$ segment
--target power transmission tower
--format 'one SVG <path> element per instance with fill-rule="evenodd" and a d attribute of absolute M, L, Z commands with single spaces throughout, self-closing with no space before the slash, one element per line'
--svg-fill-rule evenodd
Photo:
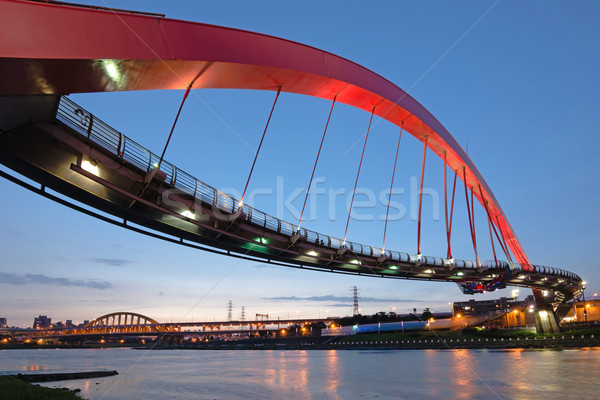
<path fill-rule="evenodd" d="M 242 306 L 241 311 L 241 315 L 240 319 L 241 321 L 245 321 L 245 308 L 246 307 Z"/>
<path fill-rule="evenodd" d="M 353 286 L 351 291 L 353 295 L 353 316 L 359 315 L 359 309 L 358 294 L 358 290 L 357 286 Z"/>
<path fill-rule="evenodd" d="M 227 316 L 227 320 L 228 322 L 232 321 L 233 304 L 231 300 L 230 299 L 227 303 L 227 309 L 228 313 Z"/>

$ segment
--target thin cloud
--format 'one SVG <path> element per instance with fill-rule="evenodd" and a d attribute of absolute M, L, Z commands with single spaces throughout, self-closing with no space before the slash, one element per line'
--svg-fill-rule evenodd
<path fill-rule="evenodd" d="M 349 295 L 348 297 L 329 295 L 322 296 L 316 296 L 304 297 L 290 296 L 272 297 L 268 297 L 262 298 L 263 300 L 284 301 L 305 301 L 328 302 L 349 302 L 351 299 Z M 359 302 L 387 302 L 385 303 L 394 302 L 421 302 L 422 300 L 401 299 L 395 298 L 394 299 L 388 298 L 359 297 Z"/>
<path fill-rule="evenodd" d="M 349 303 L 338 303 L 334 304 L 322 305 L 325 307 L 329 307 L 333 308 L 335 307 L 346 308 L 350 308 L 353 306 L 352 303 L 348 302 Z"/>
<path fill-rule="evenodd" d="M 17 285 L 17 286 L 33 284 L 51 285 L 60 286 L 66 286 L 87 287 L 87 288 L 103 290 L 111 288 L 112 284 L 108 282 L 96 281 L 92 281 L 72 280 L 68 278 L 61 278 L 63 277 L 55 278 L 40 274 L 33 274 L 29 273 L 21 275 L 0 272 L 0 284 Z"/>
<path fill-rule="evenodd" d="M 98 263 L 107 265 L 112 266 L 117 266 L 119 267 L 127 265 L 133 263 L 134 261 L 122 259 L 99 258 L 94 258 L 96 259 L 92 259 L 92 261 Z"/>

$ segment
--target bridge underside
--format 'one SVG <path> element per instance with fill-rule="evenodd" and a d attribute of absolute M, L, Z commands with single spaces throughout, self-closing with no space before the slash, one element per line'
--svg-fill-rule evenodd
<path fill-rule="evenodd" d="M 303 229 L 297 235 L 296 227 L 245 205 L 239 209 L 236 201 L 166 163 L 156 168 L 157 157 L 99 120 L 93 123 L 94 117 L 70 101 L 52 96 L 0 96 L 0 162 L 15 171 L 70 198 L 118 218 L 113 222 L 140 231 L 130 223 L 146 228 L 144 232 L 155 236 L 159 233 L 168 240 L 234 256 L 287 266 L 378 277 L 452 282 L 480 282 L 485 285 L 496 280 L 501 273 L 511 272 L 503 284 L 548 290 L 554 300 L 566 301 L 579 293 L 582 281 L 577 275 L 559 269 L 535 266 L 531 270 L 509 269 L 504 265 L 489 264 L 478 266 L 470 261 L 455 260 L 451 262 L 437 257 L 419 257 L 405 253 L 387 251 L 383 256 L 373 247 L 352 243 L 343 246 L 340 240 Z"/>

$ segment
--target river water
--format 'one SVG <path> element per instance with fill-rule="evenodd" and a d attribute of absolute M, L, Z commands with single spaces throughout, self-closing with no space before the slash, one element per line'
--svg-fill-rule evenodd
<path fill-rule="evenodd" d="M 104 378 L 49 383 L 44 386 L 61 386 L 81 389 L 83 397 L 90 400 L 103 399 L 221 399 L 226 400 L 245 399 L 526 399 L 597 399 L 600 395 L 600 348 L 587 348 L 571 350 L 404 350 L 392 351 L 362 350 L 254 351 L 234 350 L 226 351 L 171 350 L 153 351 L 114 348 L 110 349 L 41 349 L 0 351 L 0 374 L 23 372 L 58 372 L 115 369 L 120 375 Z"/>

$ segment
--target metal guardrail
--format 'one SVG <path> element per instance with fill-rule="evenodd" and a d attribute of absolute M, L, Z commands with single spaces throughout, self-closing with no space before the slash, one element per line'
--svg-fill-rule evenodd
<path fill-rule="evenodd" d="M 67 97 L 61 95 L 55 119 L 100 146 L 110 153 L 142 170 L 147 172 L 157 167 L 166 174 L 165 182 L 198 200 L 217 208 L 223 212 L 232 214 L 239 210 L 239 201 L 199 180 L 165 160 L 158 167 L 159 157 L 79 106 Z M 571 279 L 581 280 L 576 274 L 557 268 L 531 265 L 531 270 L 523 268 L 520 264 L 501 261 L 483 261 L 479 267 L 475 261 L 456 259 L 450 261 L 439 257 L 413 255 L 408 253 L 387 250 L 383 251 L 379 248 L 347 241 L 345 247 L 357 255 L 376 257 L 385 256 L 392 261 L 415 263 L 419 262 L 435 266 L 450 266 L 468 269 L 507 269 L 511 268 L 514 272 L 550 274 Z M 297 233 L 297 226 L 293 224 L 279 219 L 247 205 L 242 205 L 242 211 L 248 222 L 290 237 Z M 337 249 L 343 248 L 343 240 L 302 228 L 298 232 L 309 242 Z"/>

